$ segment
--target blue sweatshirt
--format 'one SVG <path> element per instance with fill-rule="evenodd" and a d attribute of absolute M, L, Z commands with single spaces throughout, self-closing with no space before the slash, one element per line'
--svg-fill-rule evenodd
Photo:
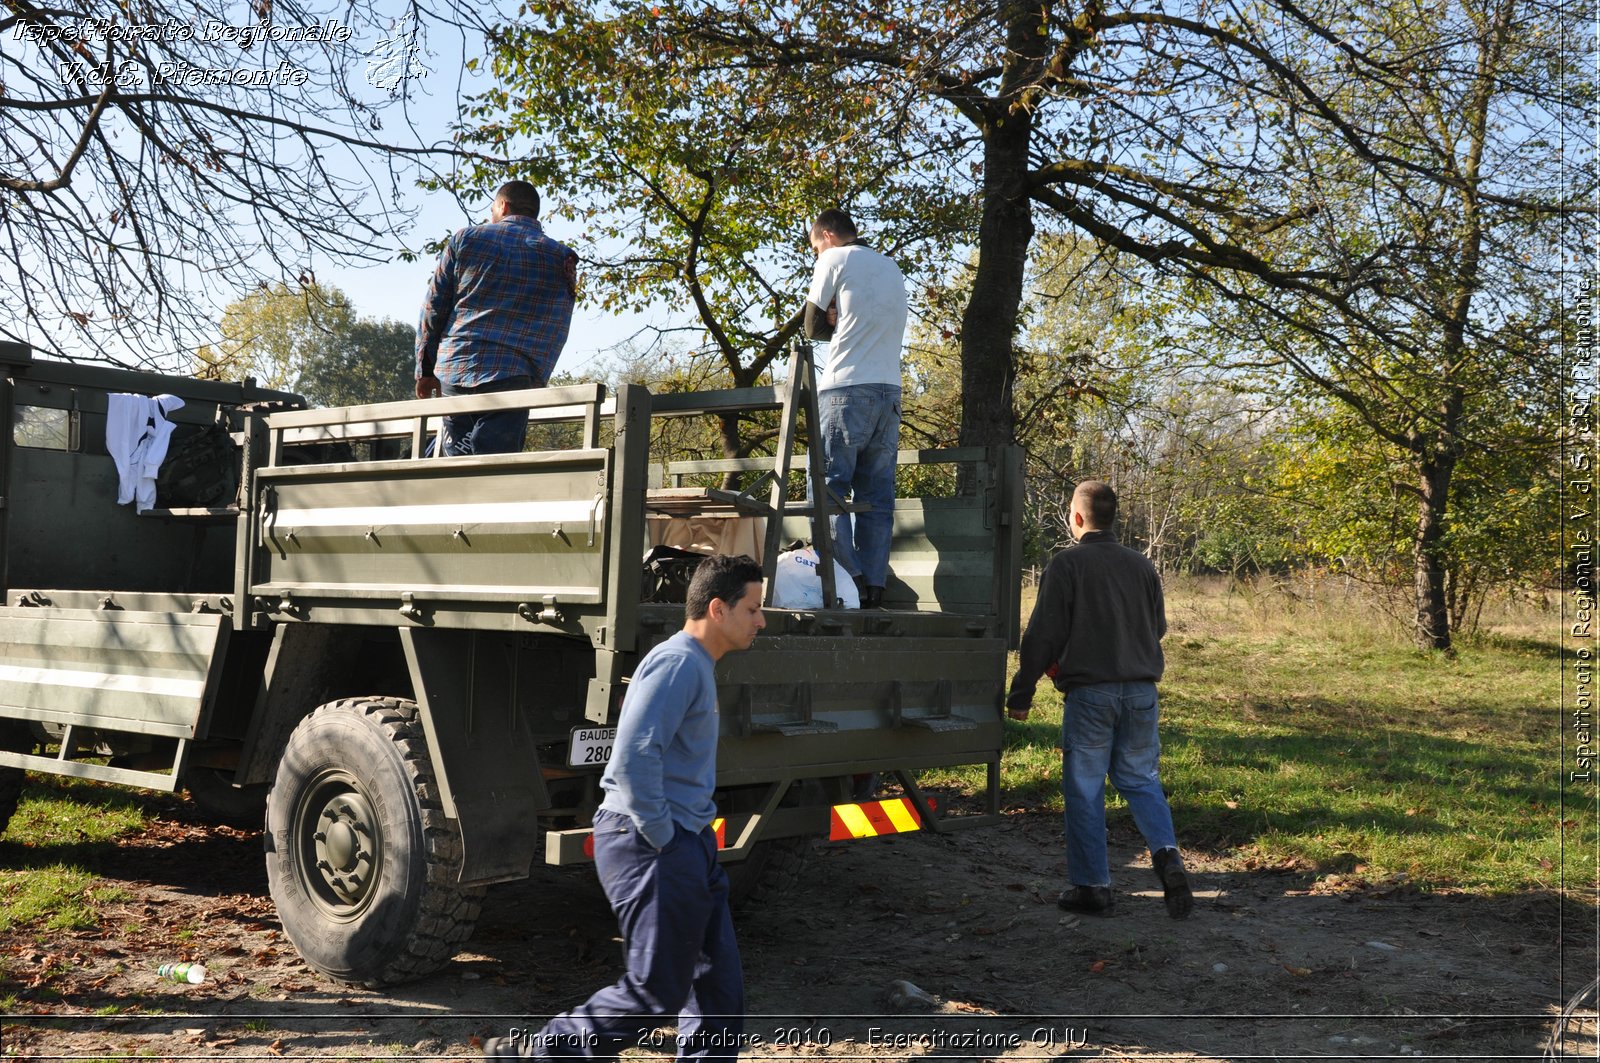
<path fill-rule="evenodd" d="M 681 631 L 648 652 L 635 671 L 624 698 L 613 753 L 600 781 L 606 795 L 599 807 L 629 817 L 652 846 L 663 849 L 673 838 L 675 824 L 697 834 L 715 818 L 714 791 L 719 730 L 713 660 L 695 638 Z"/>

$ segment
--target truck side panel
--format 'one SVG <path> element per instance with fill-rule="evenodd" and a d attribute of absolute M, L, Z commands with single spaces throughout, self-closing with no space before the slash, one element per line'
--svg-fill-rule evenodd
<path fill-rule="evenodd" d="M 1021 545 L 1021 452 L 1019 448 L 971 448 L 899 452 L 901 470 L 943 480 L 946 491 L 956 487 L 958 465 L 966 474 L 959 493 L 897 498 L 894 504 L 890 571 L 884 599 L 888 607 L 999 619 L 999 631 L 1014 647 L 1017 637 L 1018 596 L 1017 579 Z M 784 520 L 783 540 L 810 539 L 809 517 L 798 516 Z"/>
<path fill-rule="evenodd" d="M 14 384 L 15 415 L 23 420 L 10 440 L 10 493 L 7 500 L 8 546 L 5 577 L 8 588 L 91 588 L 129 591 L 216 592 L 229 589 L 233 567 L 233 522 L 173 521 L 136 514 L 132 506 L 117 506 L 118 473 L 105 445 L 106 393 L 21 379 Z M 174 440 L 212 420 L 216 406 L 195 403 L 175 412 Z"/>
<path fill-rule="evenodd" d="M 786 777 L 802 777 L 986 762 L 994 756 L 1000 742 L 999 699 L 1003 685 L 1004 645 L 1000 639 L 863 637 L 763 636 L 752 651 L 719 662 L 718 677 L 723 730 L 718 785 L 742 785 Z"/>
<path fill-rule="evenodd" d="M 39 588 L 206 593 L 225 593 L 232 587 L 234 524 L 223 512 L 177 517 L 135 514 L 132 506 L 117 506 L 118 476 L 106 445 L 106 419 L 110 393 L 177 394 L 186 404 L 173 413 L 172 453 L 189 437 L 215 421 L 221 409 L 236 429 L 238 406 L 265 401 L 298 406 L 297 396 L 257 388 L 253 384 L 206 381 L 90 365 L 33 360 L 24 346 L 0 343 L 0 402 L 4 402 L 0 451 L 0 592 L 13 601 L 13 588 Z"/>
<path fill-rule="evenodd" d="M 177 738 L 196 738 L 213 672 L 220 667 L 229 627 L 227 617 L 215 614 L 142 613 L 0 607 L 0 715 L 53 723 L 92 726 Z"/>
<path fill-rule="evenodd" d="M 580 613 L 598 614 L 603 592 L 606 449 L 472 459 L 387 461 L 256 470 L 260 533 L 252 591 L 279 618 L 341 622 L 529 629 L 530 623 L 581 636 Z"/>

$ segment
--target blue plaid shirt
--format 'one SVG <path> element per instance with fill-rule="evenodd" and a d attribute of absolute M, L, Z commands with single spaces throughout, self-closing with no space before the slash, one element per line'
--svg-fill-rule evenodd
<path fill-rule="evenodd" d="M 509 215 L 499 221 L 468 227 L 453 235 L 442 250 L 424 301 L 417 331 L 416 376 L 436 376 L 443 384 L 473 388 L 491 381 L 521 375 L 532 376 L 535 386 L 545 386 L 568 336 L 575 301 L 576 253 L 545 235 L 538 220 L 522 215 Z"/>

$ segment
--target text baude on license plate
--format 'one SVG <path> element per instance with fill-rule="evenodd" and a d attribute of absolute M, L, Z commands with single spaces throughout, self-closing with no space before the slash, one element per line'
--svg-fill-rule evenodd
<path fill-rule="evenodd" d="M 616 727 L 580 727 L 572 730 L 569 742 L 568 763 L 569 767 L 601 766 L 609 762 L 616 735 Z"/>

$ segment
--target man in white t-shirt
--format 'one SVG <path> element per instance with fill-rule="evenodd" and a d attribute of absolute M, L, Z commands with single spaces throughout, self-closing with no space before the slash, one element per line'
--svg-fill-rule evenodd
<path fill-rule="evenodd" d="M 901 404 L 900 358 L 907 315 L 906 279 L 892 260 L 860 242 L 854 221 L 842 209 L 823 210 L 810 230 L 810 244 L 818 256 L 803 317 L 808 338 L 830 341 L 819 378 L 820 435 L 827 483 L 834 493 L 860 507 L 856 513 L 837 514 L 829 520 L 835 556 L 856 580 L 863 608 L 881 607 L 891 541 Z"/>

